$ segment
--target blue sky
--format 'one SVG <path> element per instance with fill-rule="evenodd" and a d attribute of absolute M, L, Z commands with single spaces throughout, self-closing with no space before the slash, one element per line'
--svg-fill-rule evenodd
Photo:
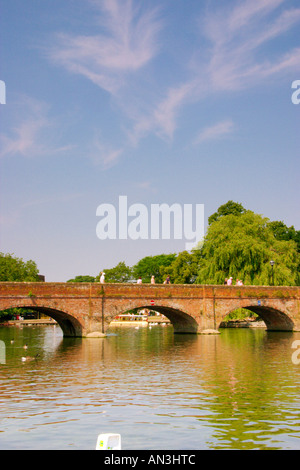
<path fill-rule="evenodd" d="M 184 251 L 185 240 L 99 240 L 96 235 L 96 208 L 104 202 L 118 207 L 119 195 L 127 195 L 129 205 L 139 203 L 150 208 L 151 204 L 205 204 L 205 219 L 230 199 L 273 220 L 280 220 L 300 230 L 299 197 L 299 138 L 300 106 L 292 103 L 292 82 L 300 79 L 300 6 L 298 0 L 197 0 L 42 0 L 0 0 L 1 32 L 0 79 L 6 83 L 6 105 L 0 104 L 0 251 L 35 261 L 47 281 L 64 281 L 80 274 L 96 275 L 104 268 L 110 268 L 122 261 L 131 266 L 144 256 Z"/>

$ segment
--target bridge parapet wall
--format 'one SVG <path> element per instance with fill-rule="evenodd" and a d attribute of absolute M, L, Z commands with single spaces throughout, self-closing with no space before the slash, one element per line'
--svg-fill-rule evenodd
<path fill-rule="evenodd" d="M 83 336 L 99 331 L 105 333 L 111 320 L 118 314 L 130 309 L 146 307 L 159 311 L 169 317 L 174 326 L 174 331 L 196 333 L 208 328 L 216 329 L 228 313 L 239 307 L 247 308 L 259 314 L 265 321 L 269 329 L 300 330 L 300 308 L 299 303 L 300 287 L 239 286 L 185 285 L 173 284 L 169 285 L 149 284 L 136 285 L 128 284 L 70 283 L 23 282 L 0 283 L 0 310 L 15 307 L 30 307 L 48 314 L 58 321 L 66 335 Z"/>
<path fill-rule="evenodd" d="M 263 299 L 274 298 L 286 299 L 290 298 L 295 299 L 299 299 L 300 293 L 300 286 L 235 286 L 188 284 L 171 284 L 167 285 L 161 284 L 143 284 L 139 285 L 130 283 L 111 283 L 107 284 L 93 283 L 46 282 L 0 282 L 0 297 L 7 296 L 27 296 L 31 294 L 35 295 L 56 297 L 82 295 L 86 297 L 90 295 L 97 296 L 106 295 L 113 296 L 136 297 L 140 296 L 142 291 L 143 296 L 149 295 L 149 297 L 166 297 L 172 295 L 182 295 L 187 298 L 213 297 L 220 298 L 259 298 Z"/>

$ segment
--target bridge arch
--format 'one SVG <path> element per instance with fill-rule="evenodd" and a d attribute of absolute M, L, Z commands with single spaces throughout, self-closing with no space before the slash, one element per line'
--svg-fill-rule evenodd
<path fill-rule="evenodd" d="M 246 308 L 258 314 L 265 322 L 269 330 L 294 331 L 300 331 L 300 287 L 254 286 L 180 285 L 152 285 L 148 284 L 134 285 L 121 283 L 101 285 L 97 283 L 0 282 L 0 310 L 16 307 L 25 307 L 41 311 L 55 319 L 61 327 L 65 336 L 94 337 L 99 337 L 104 335 L 110 323 L 115 316 L 123 312 L 137 308 L 148 308 L 163 313 L 173 324 L 175 333 L 201 333 L 207 330 L 216 329 L 228 313 L 238 308 Z"/>
<path fill-rule="evenodd" d="M 287 314 L 280 310 L 269 305 L 253 305 L 249 304 L 241 305 L 240 304 L 235 308 L 231 309 L 227 314 L 228 314 L 240 308 L 246 309 L 252 312 L 257 314 L 264 322 L 266 324 L 267 330 L 272 331 L 293 331 L 295 326 L 293 320 Z"/>
<path fill-rule="evenodd" d="M 199 326 L 197 322 L 192 316 L 181 310 L 173 307 L 162 305 L 157 305 L 153 306 L 146 303 L 138 304 L 139 305 L 130 306 L 130 309 L 120 311 L 115 315 L 119 315 L 129 310 L 133 310 L 137 309 L 139 310 L 144 309 L 148 309 L 162 314 L 169 319 L 173 327 L 175 333 L 197 333 Z"/>
<path fill-rule="evenodd" d="M 64 337 L 73 337 L 82 336 L 82 327 L 79 321 L 73 316 L 67 313 L 57 309 L 49 307 L 43 306 L 38 306 L 26 303 L 22 305 L 18 302 L 17 304 L 13 304 L 5 308 L 5 310 L 12 308 L 26 309 L 38 312 L 46 315 L 54 319 L 62 329 Z"/>

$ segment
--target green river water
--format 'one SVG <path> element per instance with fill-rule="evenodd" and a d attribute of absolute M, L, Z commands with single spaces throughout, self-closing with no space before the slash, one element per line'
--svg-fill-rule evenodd
<path fill-rule="evenodd" d="M 172 326 L 161 326 L 112 329 L 108 338 L 62 338 L 61 328 L 54 326 L 0 327 L 0 449 L 95 449 L 98 433 L 121 433 L 123 450 L 268 449 L 300 449 L 300 365 L 292 361 L 293 342 L 300 339 L 300 333 L 268 332 L 263 329 L 222 329 L 220 335 L 174 335 Z M 21 361 L 24 356 L 36 359 Z M 22 349 L 26 343 L 29 349 Z"/>

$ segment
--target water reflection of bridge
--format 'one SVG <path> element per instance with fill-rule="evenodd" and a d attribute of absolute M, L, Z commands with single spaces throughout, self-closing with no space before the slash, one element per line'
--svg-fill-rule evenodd
<path fill-rule="evenodd" d="M 115 316 L 129 310 L 145 308 L 157 311 L 167 317 L 173 325 L 175 333 L 200 333 L 208 329 L 217 329 L 225 316 L 232 311 L 238 308 L 246 308 L 258 314 L 264 321 L 268 330 L 293 331 L 300 331 L 300 324 L 299 287 L 237 286 L 187 285 L 156 285 L 144 284 L 140 285 L 124 284 L 70 283 L 0 283 L 0 310 L 16 307 L 27 308 L 44 313 L 57 321 L 61 327 L 65 336 L 100 336 L 104 334 Z"/>

